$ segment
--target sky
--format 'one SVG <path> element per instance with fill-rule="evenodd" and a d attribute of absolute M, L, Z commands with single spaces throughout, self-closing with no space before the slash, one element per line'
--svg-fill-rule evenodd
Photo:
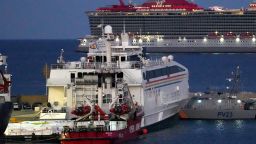
<path fill-rule="evenodd" d="M 74 39 L 82 37 L 86 35 L 90 34 L 88 20 L 87 16 L 85 15 L 85 11 L 90 11 L 94 10 L 98 7 L 114 4 L 118 4 L 118 0 L 0 0 L 0 39 Z M 211 6 L 222 6 L 226 8 L 246 8 L 252 0 L 192 0 L 200 6 L 207 8 Z M 139 4 L 146 0 L 133 0 L 134 3 Z M 126 2 L 129 0 L 125 0 Z"/>

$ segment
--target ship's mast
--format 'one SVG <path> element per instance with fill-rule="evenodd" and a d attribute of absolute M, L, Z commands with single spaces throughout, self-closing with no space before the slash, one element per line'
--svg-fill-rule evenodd
<path fill-rule="evenodd" d="M 123 0 L 119 0 L 121 6 L 124 6 L 125 5 Z"/>
<path fill-rule="evenodd" d="M 105 27 L 105 32 L 103 33 L 105 33 L 107 37 L 106 48 L 107 54 L 106 52 L 107 58 L 107 67 L 110 68 L 111 66 L 111 55 L 112 57 L 111 45 L 110 41 L 112 40 L 111 37 L 112 33 L 113 35 L 112 31 L 112 27 L 108 25 Z"/>
<path fill-rule="evenodd" d="M 238 65 L 236 68 L 236 71 L 232 73 L 233 77 L 232 79 L 233 81 L 230 91 L 230 96 L 237 96 L 239 92 L 240 80 L 240 68 Z"/>
<path fill-rule="evenodd" d="M 61 49 L 60 55 L 58 59 L 57 58 L 57 63 L 60 64 L 64 64 L 65 62 L 63 55 L 64 51 L 65 50 Z"/>

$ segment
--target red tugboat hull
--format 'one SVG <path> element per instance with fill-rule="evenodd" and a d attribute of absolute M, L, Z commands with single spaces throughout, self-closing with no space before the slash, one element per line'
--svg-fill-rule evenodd
<path fill-rule="evenodd" d="M 141 135 L 143 134 L 143 132 L 140 126 L 141 126 L 141 119 L 135 119 L 137 120 L 128 121 L 127 123 L 127 127 L 123 129 L 115 131 L 102 131 L 100 128 L 96 131 L 80 131 L 65 132 L 62 134 L 61 143 L 62 144 L 116 144 L 121 143 L 128 140 L 136 138 Z"/>

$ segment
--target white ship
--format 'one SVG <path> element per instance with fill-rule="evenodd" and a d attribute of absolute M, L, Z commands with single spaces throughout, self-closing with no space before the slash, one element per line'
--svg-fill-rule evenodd
<path fill-rule="evenodd" d="M 129 90 L 133 100 L 143 107 L 144 113 L 141 124 L 142 127 L 148 126 L 169 118 L 177 113 L 182 105 L 187 101 L 189 88 L 188 81 L 188 77 L 189 77 L 187 68 L 174 61 L 171 55 L 163 57 L 159 60 L 145 59 L 142 47 L 137 45 L 132 45 L 129 40 L 128 34 L 124 31 L 119 39 L 112 35 L 107 41 L 106 35 L 96 41 L 82 41 L 85 46 L 90 47 L 89 52 L 86 57 L 81 57 L 80 61 L 73 61 L 69 62 L 64 60 L 63 51 L 58 59 L 57 64 L 51 65 L 50 75 L 47 81 L 48 97 L 49 107 L 44 109 L 40 115 L 40 119 L 75 119 L 78 117 L 72 113 L 76 108 L 84 106 L 87 103 L 88 99 L 95 102 L 103 110 L 108 113 L 110 103 L 116 101 L 116 96 L 118 92 L 116 89 L 116 77 L 111 77 L 107 79 L 103 79 L 102 72 L 107 71 L 107 67 L 108 65 L 117 69 L 120 70 L 120 74 L 128 85 Z M 105 29 L 111 30 L 112 26 L 106 26 Z"/>
<path fill-rule="evenodd" d="M 121 33 L 123 21 L 126 23 L 127 31 L 136 37 L 141 37 L 141 44 L 145 47 L 148 52 L 221 52 L 219 53 L 228 52 L 241 52 L 245 53 L 252 52 L 256 52 L 255 30 L 256 10 L 256 1 L 251 2 L 248 7 L 236 9 L 227 9 L 220 6 L 214 6 L 206 9 L 188 0 L 146 0 L 142 4 L 134 5 L 131 3 L 125 4 L 124 0 L 119 0 L 120 4 L 104 7 L 100 7 L 93 11 L 86 12 L 89 22 L 91 35 L 96 36 L 101 36 L 101 31 L 98 27 L 99 24 L 112 25 L 114 33 Z M 83 50 L 83 48 L 79 46 L 79 50 Z M 134 44 L 138 43 L 135 38 Z"/>

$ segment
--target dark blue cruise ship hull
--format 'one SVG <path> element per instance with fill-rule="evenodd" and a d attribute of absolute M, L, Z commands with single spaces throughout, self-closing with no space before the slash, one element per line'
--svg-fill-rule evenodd
<path fill-rule="evenodd" d="M 13 106 L 12 102 L 4 102 L 6 103 L 1 103 L 0 106 L 0 136 L 4 135 L 4 133 L 8 125 L 10 117 L 11 117 L 11 113 L 12 113 Z"/>

